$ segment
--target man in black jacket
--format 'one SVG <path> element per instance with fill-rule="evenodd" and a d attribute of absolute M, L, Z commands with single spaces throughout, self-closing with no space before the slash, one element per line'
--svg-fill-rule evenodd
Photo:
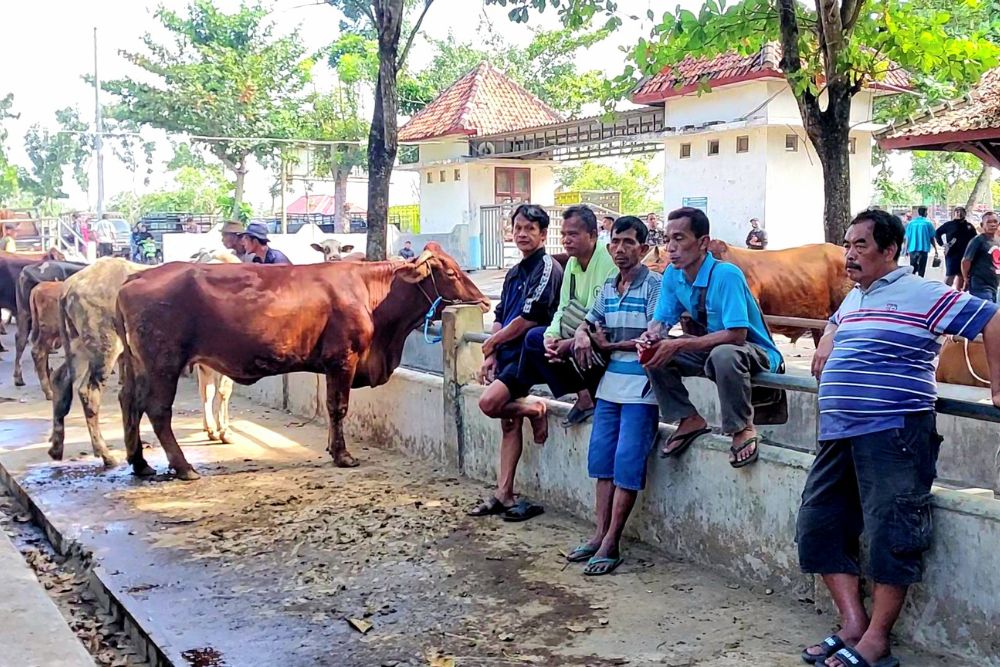
<path fill-rule="evenodd" d="M 938 243 L 946 248 L 945 257 L 945 283 L 959 291 L 963 291 L 965 285 L 961 267 L 962 260 L 970 241 L 977 236 L 977 230 L 966 218 L 966 209 L 962 207 L 955 207 L 953 214 L 953 219 L 941 225 L 935 232 L 935 238 Z"/>

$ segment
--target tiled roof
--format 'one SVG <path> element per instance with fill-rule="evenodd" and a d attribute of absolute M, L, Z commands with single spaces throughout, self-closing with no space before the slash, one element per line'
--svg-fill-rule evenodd
<path fill-rule="evenodd" d="M 900 124 L 895 124 L 882 132 L 879 137 L 880 141 L 966 132 L 975 132 L 993 129 L 1000 135 L 1000 68 L 996 68 L 985 73 L 973 91 L 964 98 L 925 112 Z"/>
<path fill-rule="evenodd" d="M 632 96 L 633 103 L 648 104 L 659 102 L 671 97 L 694 92 L 702 81 L 717 86 L 760 78 L 784 78 L 780 68 L 781 48 L 777 43 L 768 43 L 759 52 L 746 56 L 733 52 L 727 52 L 711 58 L 693 58 L 688 56 L 675 65 L 666 67 L 660 73 L 643 79 Z M 883 80 L 876 82 L 873 87 L 887 86 L 891 88 L 909 89 L 911 85 L 909 74 L 895 67 L 886 73 Z"/>
<path fill-rule="evenodd" d="M 453 84 L 411 118 L 399 131 L 399 141 L 411 142 L 458 134 L 479 136 L 512 131 L 563 121 L 559 114 L 492 65 L 483 62 Z"/>

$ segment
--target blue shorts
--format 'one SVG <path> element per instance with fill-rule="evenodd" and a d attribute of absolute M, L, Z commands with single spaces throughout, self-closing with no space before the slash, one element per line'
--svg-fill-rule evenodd
<path fill-rule="evenodd" d="M 588 474 L 593 479 L 613 479 L 616 486 L 628 490 L 638 491 L 644 489 L 646 478 L 646 462 L 655 442 L 659 424 L 659 409 L 657 405 L 637 404 L 620 404 L 598 399 L 594 415 L 588 455 Z"/>

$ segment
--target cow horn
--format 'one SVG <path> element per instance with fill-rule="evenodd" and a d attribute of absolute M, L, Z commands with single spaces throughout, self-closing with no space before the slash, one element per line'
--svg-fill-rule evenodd
<path fill-rule="evenodd" d="M 434 254 L 432 251 L 425 249 L 416 259 L 414 263 L 415 265 L 419 266 L 429 261 L 434 258 Z"/>

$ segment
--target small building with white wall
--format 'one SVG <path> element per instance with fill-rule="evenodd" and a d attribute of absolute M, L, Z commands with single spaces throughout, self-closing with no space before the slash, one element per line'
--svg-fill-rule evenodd
<path fill-rule="evenodd" d="M 729 53 L 709 59 L 687 59 L 642 82 L 631 99 L 636 103 L 663 107 L 664 189 L 664 207 L 666 211 L 688 204 L 705 210 L 711 220 L 713 236 L 743 247 L 751 218 L 760 218 L 769 236 L 769 248 L 774 249 L 824 241 L 824 190 L 821 164 L 806 134 L 794 95 L 779 67 L 780 48 L 772 43 L 750 57 Z M 854 96 L 850 120 L 851 208 L 857 212 L 870 205 L 873 192 L 871 157 L 874 131 L 880 127 L 873 122 L 873 103 L 875 96 L 899 91 L 909 84 L 905 74 L 892 72 L 885 81 L 868 86 Z"/>

